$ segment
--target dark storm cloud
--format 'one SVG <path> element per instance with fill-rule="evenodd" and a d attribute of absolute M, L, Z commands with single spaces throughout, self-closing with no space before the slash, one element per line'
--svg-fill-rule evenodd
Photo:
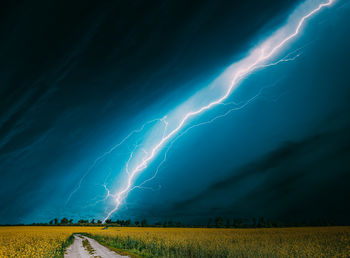
<path fill-rule="evenodd" d="M 86 73 L 90 73 L 89 78 L 95 75 L 112 66 L 116 67 L 114 72 L 121 76 L 105 77 L 117 82 L 98 89 L 102 99 L 115 92 L 117 96 L 112 102 L 120 106 L 129 94 L 133 92 L 130 102 L 147 90 L 151 92 L 151 102 L 159 90 L 158 83 L 166 81 L 164 77 L 169 75 L 163 71 L 174 70 L 179 85 L 203 69 L 199 64 L 216 57 L 216 70 L 221 59 L 230 57 L 222 50 L 229 47 L 234 50 L 261 26 L 260 22 L 292 2 L 272 5 L 266 13 L 258 14 L 258 8 L 266 3 L 253 4 L 249 3 L 244 4 L 221 2 L 215 3 L 209 2 L 161 2 L 156 1 L 149 3 L 139 1 L 129 5 L 119 1 L 108 7 L 87 2 L 83 5 L 60 2 L 53 2 L 49 4 L 44 1 L 35 3 L 24 1 L 21 5 L 9 4 L 2 19 L 2 32 L 7 40 L 2 42 L 2 66 L 8 71 L 7 80 L 2 83 L 1 94 L 3 98 L 0 108 L 1 127 L 0 131 L 1 147 L 15 148 L 15 144 L 9 142 L 17 133 L 23 131 L 27 122 L 26 114 L 35 109 L 44 109 L 49 104 L 41 103 L 59 88 L 65 95 L 70 92 L 76 94 L 85 89 L 88 95 L 83 95 L 85 102 L 94 96 L 96 90 L 90 91 L 88 82 L 84 89 Z M 72 86 L 58 85 L 72 70 L 78 62 L 83 63 L 75 72 L 74 79 L 79 85 Z M 239 12 L 251 12 L 255 19 L 240 21 L 247 22 L 245 26 L 231 26 L 243 19 Z M 217 40 L 220 36 L 229 32 L 227 40 Z M 58 96 L 60 103 L 67 101 L 67 96 Z M 51 113 L 54 118 L 60 112 L 54 109 Z M 204 56 L 201 49 L 212 48 Z M 44 118 L 43 124 L 48 123 L 49 118 Z M 146 104 L 147 95 L 141 100 Z M 66 109 L 75 104 L 67 103 Z M 92 36 L 96 36 L 95 40 L 91 43 Z M 233 36 L 239 33 L 239 38 Z M 156 68 L 161 65 L 162 69 Z"/>
<path fill-rule="evenodd" d="M 43 196 L 50 196 L 55 190 L 46 187 L 45 193 L 41 192 L 43 185 L 49 176 L 54 176 L 49 168 L 55 157 L 48 140 L 55 130 L 55 122 L 61 117 L 63 112 L 59 109 L 55 111 L 51 101 L 55 98 L 54 94 L 62 88 L 60 85 L 77 65 L 79 56 L 85 51 L 98 26 L 98 18 L 93 25 L 85 27 L 71 21 L 73 17 L 69 15 L 69 11 L 59 12 L 65 7 L 51 1 L 51 4 L 37 2 L 33 4 L 29 2 L 16 3 L 12 2 L 8 7 L 5 15 L 1 16 L 1 34 L 7 39 L 0 42 L 1 66 L 7 74 L 2 77 L 0 92 L 1 96 L 0 109 L 0 145 L 1 175 L 3 179 L 1 185 L 1 194 L 0 217 L 11 222 L 18 220 L 44 202 Z M 45 148 L 51 157 L 41 151 Z M 44 112 L 49 110 L 54 111 L 49 114 Z M 80 19 L 84 20 L 84 15 L 80 15 Z"/>
<path fill-rule="evenodd" d="M 257 161 L 232 172 L 232 176 L 216 182 L 194 196 L 179 202 L 171 208 L 178 213 L 192 213 L 206 217 L 210 214 L 229 216 L 268 216 L 276 218 L 289 219 L 307 218 L 316 219 L 331 219 L 339 222 L 346 223 L 350 210 L 346 203 L 350 196 L 350 192 L 347 183 L 350 178 L 350 127 L 348 126 L 340 130 L 317 134 L 295 142 L 289 142 Z M 234 190 L 243 186 L 247 182 L 252 182 L 255 186 L 241 196 L 237 198 Z M 259 183 L 254 183 L 255 179 Z"/>
<path fill-rule="evenodd" d="M 1 94 L 5 97 L 1 103 L 0 110 L 0 116 L 1 120 L 0 129 L 0 151 L 7 146 L 10 151 L 18 145 L 26 145 L 27 138 L 36 140 L 34 135 L 22 137 L 16 143 L 10 142 L 13 138 L 29 127 L 32 119 L 40 109 L 44 108 L 47 103 L 47 98 L 59 88 L 58 84 L 73 70 L 77 62 L 77 57 L 86 50 L 86 47 L 96 31 L 97 25 L 91 27 L 78 39 L 74 42 L 60 55 L 58 49 L 43 49 L 41 45 L 50 44 L 50 40 L 39 35 L 30 35 L 34 39 L 27 38 L 18 33 L 22 32 L 20 31 L 14 34 L 18 37 L 16 38 L 12 35 L 9 39 L 15 46 L 18 45 L 14 50 L 23 51 L 23 43 L 34 41 L 32 46 L 24 45 L 25 53 L 16 58 L 16 53 L 5 53 L 8 57 L 9 61 L 13 59 L 19 62 L 28 61 L 27 66 L 13 71 L 12 77 L 2 89 Z M 42 14 L 38 11 L 33 13 L 32 16 L 37 15 L 40 17 L 28 21 L 33 27 L 38 26 L 37 22 L 44 22 L 40 18 Z M 54 26 L 43 26 L 42 30 L 51 29 L 58 33 Z M 38 138 L 43 133 L 38 125 Z M 51 40 L 59 40 L 59 36 L 56 37 Z"/>
<path fill-rule="evenodd" d="M 2 177 L 0 191 L 0 221 L 15 222 L 51 199 L 57 191 L 75 185 L 83 169 L 72 175 L 65 174 L 74 164 L 85 159 L 86 154 L 97 155 L 98 141 L 110 125 L 106 121 L 117 121 L 121 128 L 127 121 L 127 117 L 137 115 L 139 111 L 168 93 L 175 91 L 188 95 L 189 80 L 195 85 L 209 71 L 214 76 L 232 61 L 232 56 L 237 55 L 254 36 L 259 29 L 264 32 L 279 25 L 288 9 L 299 1 L 248 1 L 117 1 L 101 3 L 94 1 L 10 1 L 2 3 L 0 10 L 0 97 L 0 168 Z M 59 196 L 60 203 L 64 197 Z"/>

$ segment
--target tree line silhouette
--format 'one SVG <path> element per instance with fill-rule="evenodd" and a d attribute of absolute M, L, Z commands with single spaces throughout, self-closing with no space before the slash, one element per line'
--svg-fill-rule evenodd
<path fill-rule="evenodd" d="M 89 226 L 134 227 L 196 227 L 219 228 L 263 228 L 286 227 L 294 227 L 317 226 L 331 226 L 340 225 L 325 219 L 295 221 L 289 220 L 285 220 L 267 219 L 263 217 L 247 219 L 245 218 L 224 218 L 219 216 L 214 218 L 209 218 L 206 224 L 201 223 L 195 224 L 185 224 L 179 221 L 166 220 L 153 223 L 149 223 L 146 219 L 132 221 L 131 219 L 123 220 L 118 219 L 116 220 L 107 219 L 103 224 L 101 220 L 91 219 L 92 220 L 82 219 L 76 221 L 64 217 L 61 219 L 55 218 L 49 221 L 49 223 L 33 223 L 29 225 L 52 226 Z"/>

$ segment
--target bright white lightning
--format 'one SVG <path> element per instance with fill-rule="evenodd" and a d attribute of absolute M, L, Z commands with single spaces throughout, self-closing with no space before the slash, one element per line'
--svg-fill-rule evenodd
<path fill-rule="evenodd" d="M 191 130 L 198 127 L 213 123 L 215 121 L 219 119 L 227 116 L 231 113 L 235 111 L 241 110 L 253 102 L 262 97 L 262 92 L 266 89 L 274 87 L 275 85 L 267 87 L 265 87 L 261 88 L 258 93 L 246 101 L 239 103 L 232 102 L 228 103 L 220 103 L 225 106 L 229 105 L 233 105 L 236 107 L 231 108 L 224 113 L 216 116 L 213 118 L 207 121 L 201 122 L 197 124 L 195 124 L 189 127 L 184 131 L 181 134 L 177 135 L 175 139 L 171 141 L 165 152 L 163 159 L 158 165 L 152 177 L 149 178 L 145 180 L 140 184 L 132 187 L 130 190 L 131 191 L 135 189 L 150 189 L 148 188 L 143 187 L 144 184 L 151 181 L 156 178 L 160 169 L 165 162 L 166 162 L 168 153 L 174 143 L 180 138 Z M 298 55 L 294 58 L 282 59 L 275 63 L 287 62 L 290 61 L 294 61 L 296 57 L 300 56 Z M 281 96 L 279 96 L 271 101 L 275 101 L 274 102 L 278 100 Z"/>
<path fill-rule="evenodd" d="M 145 123 L 139 128 L 130 132 L 130 133 L 117 144 L 112 147 L 112 148 L 101 155 L 102 156 L 97 157 L 93 163 L 83 175 L 80 179 L 77 186 L 76 187 L 69 195 L 66 201 L 65 205 L 67 205 L 70 201 L 72 197 L 80 188 L 82 183 L 86 177 L 96 166 L 96 165 L 108 155 L 110 154 L 123 144 L 134 135 L 141 132 L 145 129 L 145 127 L 156 122 L 160 121 L 164 123 L 166 128 L 167 125 L 165 121 L 166 117 L 164 117 L 160 119 L 154 119 Z M 130 157 L 128 162 L 127 163 L 127 167 L 129 163 L 129 162 L 132 157 Z M 128 166 L 127 168 L 127 173 L 128 171 Z M 130 154 L 133 155 L 133 154 L 134 153 Z"/>
<path fill-rule="evenodd" d="M 141 171 L 145 170 L 165 144 L 181 131 L 189 120 L 222 103 L 228 98 L 237 87 L 240 81 L 245 78 L 257 69 L 277 64 L 284 61 L 282 59 L 276 63 L 264 64 L 288 43 L 300 33 L 302 27 L 307 20 L 322 9 L 333 4 L 335 0 L 329 0 L 323 3 L 322 3 L 299 19 L 296 27 L 292 33 L 285 35 L 284 34 L 283 28 L 252 51 L 252 54 L 251 54 L 236 64 L 239 69 L 234 72 L 230 84 L 225 90 L 222 96 L 192 111 L 185 113 L 176 126 L 168 134 L 164 134 L 157 144 L 155 144 L 151 150 L 147 152 L 145 157 L 129 172 L 126 184 L 120 191 L 113 195 L 115 198 L 115 206 L 107 215 L 104 219 L 103 222 L 110 218 L 112 214 L 116 212 L 129 193 L 133 188 L 133 183 L 136 177 Z"/>
<path fill-rule="evenodd" d="M 265 98 L 262 91 L 275 87 L 277 83 L 272 84 L 274 85 L 264 87 L 260 89 L 258 93 L 249 99 L 238 103 L 234 102 L 220 103 L 220 105 L 227 106 L 235 106 L 222 114 L 216 116 L 210 120 L 198 123 L 191 126 L 182 132 L 173 139 L 167 147 L 162 160 L 158 165 L 154 172 L 153 176 L 143 181 L 138 185 L 132 187 L 129 192 L 133 191 L 134 189 L 149 190 L 155 191 L 161 188 L 160 184 L 157 189 L 149 187 L 145 187 L 144 185 L 149 182 L 155 179 L 158 174 L 160 169 L 167 160 L 167 156 L 169 151 L 177 140 L 186 134 L 192 129 L 212 123 L 219 119 L 227 116 L 233 112 L 238 111 L 243 109 L 256 100 Z M 106 193 L 103 198 L 85 207 L 85 208 L 93 206 L 110 198 L 115 198 L 115 195 L 111 194 L 111 190 L 107 186 L 106 182 L 111 173 L 109 172 L 102 186 L 105 190 Z M 278 61 L 274 63 L 269 65 L 270 67 L 276 65 L 280 63 L 293 61 L 302 54 L 296 54 L 294 57 L 290 58 L 288 57 L 301 49 L 297 49 L 289 54 L 285 57 Z M 129 176 L 129 164 L 133 156 L 135 151 L 140 145 L 136 145 L 133 150 L 130 154 L 126 166 L 126 172 Z M 276 102 L 284 94 L 282 94 L 272 99 L 268 98 L 269 102 L 270 101 Z M 140 150 L 146 154 L 149 154 L 143 149 Z M 163 134 L 164 137 L 165 130 Z"/>

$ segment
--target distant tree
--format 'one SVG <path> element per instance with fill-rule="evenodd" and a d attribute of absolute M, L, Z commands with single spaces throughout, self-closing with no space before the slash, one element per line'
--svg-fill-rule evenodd
<path fill-rule="evenodd" d="M 140 225 L 140 222 L 139 221 L 135 221 L 135 225 L 138 226 Z"/>
<path fill-rule="evenodd" d="M 210 217 L 208 220 L 207 226 L 209 229 L 212 225 L 212 220 Z"/>
<path fill-rule="evenodd" d="M 284 225 L 284 223 L 280 222 L 282 221 L 277 220 L 275 221 L 274 222 L 274 226 L 277 227 L 283 227 Z"/>
<path fill-rule="evenodd" d="M 97 224 L 102 224 L 102 222 L 103 221 L 99 220 L 98 219 Z"/>
<path fill-rule="evenodd" d="M 178 221 L 177 223 L 176 221 L 176 227 L 181 227 L 182 223 Z"/>
<path fill-rule="evenodd" d="M 173 221 L 169 220 L 171 221 L 168 221 L 168 225 L 169 227 L 173 227 L 174 225 Z"/>
<path fill-rule="evenodd" d="M 163 227 L 167 227 L 167 221 L 164 221 L 163 223 Z"/>
<path fill-rule="evenodd" d="M 125 226 L 129 227 L 131 224 L 131 220 L 129 219 L 125 221 Z"/>
<path fill-rule="evenodd" d="M 112 222 L 112 220 L 110 219 L 108 219 L 106 220 L 105 221 L 106 224 L 111 224 Z"/>
<path fill-rule="evenodd" d="M 257 226 L 257 220 L 258 219 L 254 218 L 252 220 L 252 227 L 256 228 Z"/>
<path fill-rule="evenodd" d="M 57 225 L 58 225 L 58 219 L 56 217 L 54 220 L 54 224 Z"/>
<path fill-rule="evenodd" d="M 215 220 L 215 224 L 217 228 L 219 228 L 223 227 L 223 222 L 224 222 L 222 217 L 217 217 Z"/>
<path fill-rule="evenodd" d="M 69 222 L 70 225 L 74 224 L 73 223 L 73 219 L 70 219 Z"/>
<path fill-rule="evenodd" d="M 60 224 L 64 225 L 68 224 L 68 219 L 67 218 L 63 218 L 63 220 L 62 218 Z"/>
<path fill-rule="evenodd" d="M 55 220 L 50 220 L 49 225 L 52 225 L 54 221 Z"/>
<path fill-rule="evenodd" d="M 231 225 L 230 220 L 231 219 L 227 219 L 226 222 L 226 228 L 230 228 Z"/>
<path fill-rule="evenodd" d="M 266 223 L 264 217 L 261 217 L 258 222 L 257 227 L 262 228 L 266 227 Z"/>
<path fill-rule="evenodd" d="M 147 221 L 148 220 L 144 219 L 141 221 L 141 225 L 142 227 L 146 227 L 147 225 Z"/>
<path fill-rule="evenodd" d="M 95 219 L 92 219 L 90 223 L 93 224 L 95 224 Z"/>
<path fill-rule="evenodd" d="M 233 227 L 238 228 L 242 228 L 243 226 L 243 220 L 239 218 L 234 218 L 233 221 Z"/>
<path fill-rule="evenodd" d="M 266 227 L 271 228 L 273 226 L 272 223 L 271 219 L 267 219 L 266 223 Z"/>

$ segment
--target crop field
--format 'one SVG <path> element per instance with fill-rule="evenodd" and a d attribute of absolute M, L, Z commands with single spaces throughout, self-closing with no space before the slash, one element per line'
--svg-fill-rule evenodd
<path fill-rule="evenodd" d="M 62 257 L 64 248 L 72 241 L 71 235 L 76 232 L 85 233 L 94 238 L 107 247 L 127 250 L 131 253 L 144 257 L 287 257 L 350 257 L 350 227 L 321 227 L 253 229 L 171 228 L 111 227 L 105 230 L 100 227 L 93 227 L 45 226 L 41 227 L 29 226 L 17 227 L 0 227 L 0 257 Z"/>
<path fill-rule="evenodd" d="M 70 244 L 73 239 L 69 236 L 78 231 L 88 232 L 97 230 L 97 229 L 86 227 L 53 227 L 19 226 L 13 227 L 0 227 L 0 257 L 63 257 L 63 250 L 66 245 Z"/>

